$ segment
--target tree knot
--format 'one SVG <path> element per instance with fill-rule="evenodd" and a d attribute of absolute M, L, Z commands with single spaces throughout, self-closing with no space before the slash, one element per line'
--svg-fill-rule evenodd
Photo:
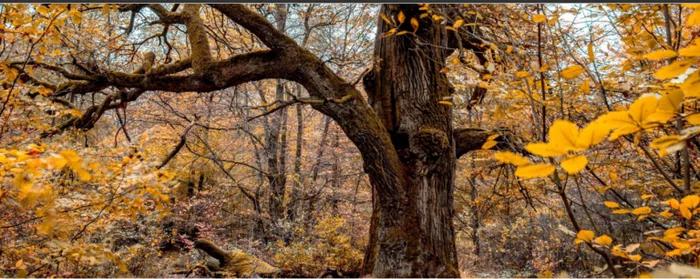
<path fill-rule="evenodd" d="M 439 157 L 448 149 L 450 144 L 448 136 L 445 132 L 431 127 L 421 127 L 418 131 L 412 134 L 409 139 L 411 153 L 415 154 L 422 158 L 427 157 L 433 157 L 431 158 Z"/>

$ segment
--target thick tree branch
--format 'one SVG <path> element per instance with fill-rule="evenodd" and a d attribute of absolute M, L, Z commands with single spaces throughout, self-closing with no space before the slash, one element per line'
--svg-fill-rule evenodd
<path fill-rule="evenodd" d="M 299 48 L 295 41 L 276 28 L 267 20 L 261 15 L 249 9 L 244 4 L 211 4 L 210 6 L 216 9 L 233 21 L 254 34 L 267 46 L 272 49 Z"/>
<path fill-rule="evenodd" d="M 459 129 L 455 129 L 454 134 L 455 142 L 456 146 L 455 151 L 457 159 L 458 158 L 471 151 L 480 150 L 489 137 L 496 134 L 501 135 L 494 140 L 498 143 L 493 149 L 498 150 L 509 150 L 525 154 L 529 154 L 522 147 L 510 131 L 505 129 L 493 130 L 487 130 L 475 128 L 463 128 Z"/>
<path fill-rule="evenodd" d="M 187 36 L 191 45 L 191 50 L 192 66 L 196 74 L 202 73 L 207 68 L 208 64 L 212 61 L 212 57 L 208 39 L 208 36 L 202 20 L 199 15 L 199 12 L 201 8 L 201 4 L 185 4 L 183 13 L 185 20 L 185 24 L 187 28 Z"/>

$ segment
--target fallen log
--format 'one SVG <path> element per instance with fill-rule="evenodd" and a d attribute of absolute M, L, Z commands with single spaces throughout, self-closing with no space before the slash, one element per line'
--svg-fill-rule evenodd
<path fill-rule="evenodd" d="M 248 254 L 240 250 L 225 251 L 210 241 L 206 240 L 197 240 L 194 247 L 203 251 L 213 258 L 217 260 L 218 264 L 214 261 L 208 261 L 205 265 L 210 273 L 213 273 L 215 277 L 250 277 L 256 275 L 262 277 L 274 277 L 280 272 L 279 268 L 275 267 L 256 257 Z"/>

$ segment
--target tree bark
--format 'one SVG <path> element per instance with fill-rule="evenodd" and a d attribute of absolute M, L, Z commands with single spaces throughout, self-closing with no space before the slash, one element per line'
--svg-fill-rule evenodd
<path fill-rule="evenodd" d="M 267 144 L 268 166 L 270 173 L 269 181 L 270 179 L 271 193 L 269 203 L 270 217 L 278 224 L 284 217 L 284 201 L 286 190 L 286 169 L 285 165 L 286 153 L 286 130 L 283 125 L 286 121 L 287 110 L 284 108 L 279 111 L 272 114 L 271 118 L 269 138 L 265 139 Z M 287 16 L 287 8 L 286 4 L 278 4 L 275 14 L 277 28 L 280 32 L 285 33 Z M 283 80 L 277 80 L 275 100 L 283 104 L 285 98 Z"/>
<path fill-rule="evenodd" d="M 378 20 L 378 27 L 374 61 L 381 61 L 364 79 L 371 106 L 376 110 L 390 136 L 400 161 L 403 194 L 393 203 L 384 202 L 390 198 L 380 191 L 376 191 L 369 243 L 366 252 L 363 271 L 377 277 L 459 277 L 453 222 L 453 194 L 456 156 L 451 107 L 438 103 L 442 98 L 452 95 L 454 90 L 445 74 L 439 71 L 445 67 L 446 51 L 438 46 L 448 46 L 449 36 L 446 29 L 428 19 L 419 19 L 421 12 L 418 5 L 382 5 L 381 13 L 392 19 L 397 19 L 400 12 L 405 16 L 404 22 L 398 26 L 398 31 L 414 31 L 409 21 L 413 18 L 419 20 L 419 28 L 415 33 L 382 38 L 382 34 L 394 28 L 382 20 Z"/>

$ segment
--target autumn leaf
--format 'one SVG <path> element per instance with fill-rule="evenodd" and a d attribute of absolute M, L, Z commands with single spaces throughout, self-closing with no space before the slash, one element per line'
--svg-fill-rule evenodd
<path fill-rule="evenodd" d="M 519 155 L 509 151 L 501 151 L 494 154 L 494 158 L 498 160 L 503 163 L 511 164 L 517 166 L 524 166 L 530 164 L 529 160 Z"/>
<path fill-rule="evenodd" d="M 546 21 L 546 16 L 542 14 L 538 14 L 534 16 L 533 16 L 532 20 L 534 21 L 532 22 L 538 23 Z"/>
<path fill-rule="evenodd" d="M 451 26 L 455 29 L 459 28 L 464 22 L 464 20 L 462 19 L 458 19 L 460 20 L 455 21 L 453 25 Z"/>
<path fill-rule="evenodd" d="M 584 68 L 578 65 L 573 65 L 566 68 L 561 71 L 561 76 L 568 79 L 572 79 L 578 76 L 584 72 Z"/>
<path fill-rule="evenodd" d="M 537 142 L 539 143 L 528 143 L 525 148 L 529 152 L 535 155 L 546 157 L 552 157 L 565 155 L 569 152 L 564 148 L 547 143 Z"/>
<path fill-rule="evenodd" d="M 584 150 L 589 148 L 593 145 L 595 145 L 601 142 L 610 134 L 610 131 L 601 121 L 597 120 L 590 123 L 585 127 L 581 129 L 577 140 L 575 146 L 580 150 Z"/>
<path fill-rule="evenodd" d="M 687 25 L 691 26 L 700 24 L 700 10 L 696 10 L 687 18 L 686 23 Z"/>
<path fill-rule="evenodd" d="M 661 203 L 667 205 L 674 209 L 678 210 L 680 205 L 680 204 L 675 198 L 671 198 Z"/>
<path fill-rule="evenodd" d="M 399 13 L 397 17 L 398 20 L 401 25 L 405 20 L 405 16 L 403 12 L 401 11 L 399 11 Z"/>
<path fill-rule="evenodd" d="M 700 196 L 696 195 L 689 195 L 681 199 L 680 203 L 683 205 L 684 205 L 690 209 L 696 208 L 700 202 Z"/>
<path fill-rule="evenodd" d="M 595 242 L 608 247 L 612 244 L 612 238 L 606 235 L 603 235 L 594 239 Z"/>
<path fill-rule="evenodd" d="M 588 163 L 586 156 L 582 155 L 578 155 L 578 156 L 564 160 L 561 163 L 562 168 L 567 171 L 567 173 L 571 174 L 575 174 L 579 172 L 583 169 L 585 168 Z"/>
<path fill-rule="evenodd" d="M 680 48 L 678 52 L 679 56 L 690 57 L 700 56 L 700 45 L 693 45 L 689 46 L 681 49 Z"/>
<path fill-rule="evenodd" d="M 515 174 L 517 177 L 526 178 L 545 177 L 551 174 L 555 171 L 555 167 L 549 164 L 534 164 L 532 165 L 519 166 L 516 170 Z"/>
<path fill-rule="evenodd" d="M 529 72 L 523 71 L 520 71 L 516 72 L 515 76 L 518 78 L 523 78 L 529 76 Z"/>
<path fill-rule="evenodd" d="M 582 230 L 580 231 L 579 231 L 576 237 L 575 242 L 577 244 L 584 242 L 590 243 L 593 239 L 595 235 L 593 231 L 587 230 Z"/>
<path fill-rule="evenodd" d="M 614 209 L 614 208 L 618 208 L 621 206 L 618 203 L 610 201 L 605 201 L 604 204 L 606 206 L 609 208 Z"/>
<path fill-rule="evenodd" d="M 687 116 L 685 119 L 686 121 L 692 125 L 700 125 L 700 114 L 692 114 L 694 115 Z"/>
<path fill-rule="evenodd" d="M 644 207 L 635 208 L 631 213 L 635 215 L 647 215 L 651 213 L 651 208 L 646 206 Z"/>
<path fill-rule="evenodd" d="M 682 90 L 685 95 L 685 97 L 700 97 L 700 71 L 696 70 L 686 78 L 684 82 L 680 85 L 680 89 Z"/>
<path fill-rule="evenodd" d="M 68 13 L 68 15 L 75 24 L 80 24 L 82 19 L 82 12 L 76 9 L 71 9 Z"/>
<path fill-rule="evenodd" d="M 482 145 L 482 149 L 488 150 L 497 145 L 497 142 L 495 141 L 489 140 L 491 141 L 487 141 Z"/>
<path fill-rule="evenodd" d="M 549 144 L 550 144 L 564 150 L 582 150 L 575 144 L 578 142 L 579 134 L 579 129 L 577 125 L 569 121 L 565 120 L 556 120 L 551 126 L 548 134 L 549 136 Z"/>
<path fill-rule="evenodd" d="M 686 72 L 690 66 L 696 62 L 698 58 L 688 58 L 690 59 L 677 60 L 670 64 L 661 68 L 654 73 L 654 77 L 661 80 L 674 78 Z"/>
<path fill-rule="evenodd" d="M 414 34 L 417 31 L 419 27 L 419 23 L 418 19 L 414 18 L 411 18 L 410 22 L 413 29 Z"/>
<path fill-rule="evenodd" d="M 665 50 L 658 50 L 647 54 L 645 57 L 648 60 L 660 60 L 673 58 L 679 55 L 676 52 L 672 50 L 668 50 L 664 49 Z"/>

